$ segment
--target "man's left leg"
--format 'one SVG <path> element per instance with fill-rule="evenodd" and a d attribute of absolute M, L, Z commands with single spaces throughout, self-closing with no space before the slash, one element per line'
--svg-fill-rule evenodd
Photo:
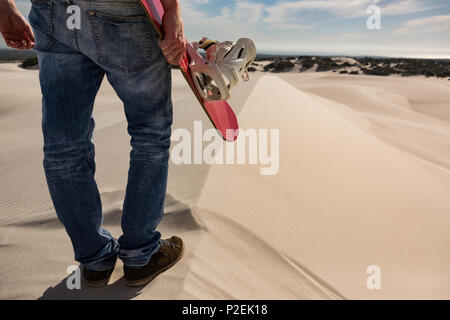
<path fill-rule="evenodd" d="M 94 178 L 95 170 L 94 153 L 94 146 L 91 140 L 94 127 L 94 121 L 92 114 L 95 97 L 104 76 L 104 71 L 84 55 L 54 40 L 54 44 L 46 51 L 38 51 L 40 70 L 40 79 L 43 97 L 43 119 L 42 124 L 44 139 L 44 166 L 49 190 L 57 214 L 69 235 L 72 242 L 75 254 L 75 260 L 81 263 L 87 270 L 98 271 L 105 271 L 114 267 L 118 250 L 118 244 L 106 230 L 102 228 L 102 209 L 99 191 Z"/>

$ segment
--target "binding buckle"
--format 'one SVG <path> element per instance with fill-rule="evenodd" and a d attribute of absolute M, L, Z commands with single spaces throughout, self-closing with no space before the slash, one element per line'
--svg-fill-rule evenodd
<path fill-rule="evenodd" d="M 249 81 L 250 78 L 249 77 L 248 71 L 246 71 L 242 76 L 242 80 L 246 82 Z"/>

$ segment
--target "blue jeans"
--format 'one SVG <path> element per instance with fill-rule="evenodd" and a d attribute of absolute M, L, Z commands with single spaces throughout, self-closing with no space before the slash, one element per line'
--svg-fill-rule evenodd
<path fill-rule="evenodd" d="M 33 5 L 29 17 L 35 36 L 40 72 L 43 117 L 42 122 L 44 141 L 44 167 L 49 190 L 58 217 L 63 224 L 72 242 L 76 260 L 88 269 L 98 271 L 106 270 L 114 266 L 118 255 L 127 267 L 137 268 L 145 265 L 159 248 L 158 244 L 161 234 L 155 230 L 162 217 L 167 183 L 169 151 L 172 119 L 171 84 L 171 67 L 165 60 L 157 42 L 157 35 L 137 0 L 32 0 Z M 121 225 L 123 233 L 118 242 L 102 226 L 102 206 L 99 192 L 95 179 L 94 147 L 92 137 L 95 123 L 92 116 L 94 100 L 105 75 L 124 105 L 131 142 L 130 165 Z M 67 11 L 70 5 L 76 5 L 80 10 L 80 29 L 74 28 L 76 22 L 66 23 L 71 16 Z"/>

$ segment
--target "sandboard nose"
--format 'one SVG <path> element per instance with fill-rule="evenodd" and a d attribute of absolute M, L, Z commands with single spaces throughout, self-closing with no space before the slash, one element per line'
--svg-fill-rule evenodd
<path fill-rule="evenodd" d="M 231 142 L 236 141 L 239 134 L 239 127 L 237 119 L 235 114 L 229 105 L 227 101 L 221 100 L 216 101 L 208 102 L 204 104 L 204 108 L 207 114 L 211 121 L 222 136 L 225 141 Z"/>
<path fill-rule="evenodd" d="M 233 142 L 236 141 L 239 135 L 239 129 L 229 129 L 225 135 L 226 136 L 223 136 L 225 141 L 229 142 Z"/>

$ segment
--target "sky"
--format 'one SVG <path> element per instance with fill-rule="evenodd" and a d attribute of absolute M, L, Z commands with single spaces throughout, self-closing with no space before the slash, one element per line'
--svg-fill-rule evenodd
<path fill-rule="evenodd" d="M 445 0 L 180 0 L 186 35 L 190 41 L 198 40 L 204 36 L 218 40 L 236 40 L 242 37 L 254 39 L 259 52 L 298 54 L 304 53 L 321 54 L 393 56 L 418 57 L 441 57 L 450 58 L 450 0 Z M 375 11 L 367 11 L 374 5 L 380 9 L 380 28 L 370 30 L 367 25 L 367 20 Z M 29 0 L 15 0 L 21 11 L 27 15 L 30 7 Z"/>

